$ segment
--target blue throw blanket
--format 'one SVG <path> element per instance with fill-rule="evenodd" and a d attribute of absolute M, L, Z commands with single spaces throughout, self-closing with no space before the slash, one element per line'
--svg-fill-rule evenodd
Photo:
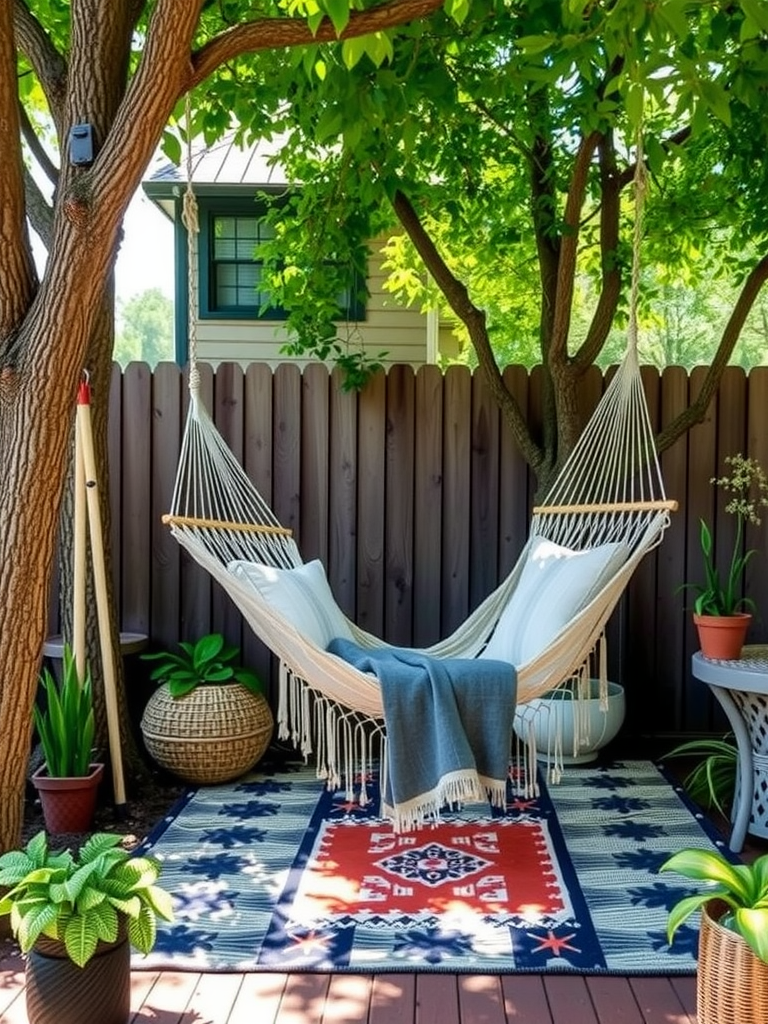
<path fill-rule="evenodd" d="M 437 819 L 442 805 L 490 800 L 494 806 L 504 806 L 516 694 L 516 671 L 510 663 L 485 659 L 439 659 L 411 650 L 396 648 L 365 648 L 349 640 L 333 639 L 327 649 L 361 671 L 374 674 L 380 680 L 387 736 L 387 758 L 382 783 L 382 815 L 393 820 L 395 831 L 405 831 L 421 824 L 427 818 Z"/>

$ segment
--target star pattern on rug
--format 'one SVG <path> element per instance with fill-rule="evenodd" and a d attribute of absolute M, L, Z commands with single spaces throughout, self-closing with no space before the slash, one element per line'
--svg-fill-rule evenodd
<path fill-rule="evenodd" d="M 535 953 L 544 951 L 557 957 L 561 956 L 563 951 L 567 951 L 577 953 L 582 952 L 579 948 L 571 944 L 571 940 L 576 937 L 576 933 L 573 932 L 565 936 L 557 936 L 553 931 L 549 930 L 544 937 L 528 932 L 528 937 L 539 943 L 531 950 Z"/>

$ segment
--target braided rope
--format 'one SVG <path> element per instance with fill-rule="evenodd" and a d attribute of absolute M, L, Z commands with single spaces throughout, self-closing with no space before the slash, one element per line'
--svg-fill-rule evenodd
<path fill-rule="evenodd" d="M 628 345 L 637 355 L 638 339 L 638 312 L 640 285 L 640 255 L 643 227 L 643 213 L 647 182 L 642 139 L 642 129 L 638 127 L 636 149 L 636 160 L 633 177 L 634 193 L 634 216 L 630 295 L 628 333 Z"/>
<path fill-rule="evenodd" d="M 187 232 L 188 290 L 188 349 L 189 371 L 189 390 L 194 395 L 198 394 L 200 381 L 197 359 L 196 301 L 198 277 L 197 270 L 197 242 L 199 231 L 198 206 L 192 183 L 193 175 L 192 126 L 190 93 L 186 93 L 185 104 L 186 160 L 186 186 L 183 198 L 182 221 Z"/>

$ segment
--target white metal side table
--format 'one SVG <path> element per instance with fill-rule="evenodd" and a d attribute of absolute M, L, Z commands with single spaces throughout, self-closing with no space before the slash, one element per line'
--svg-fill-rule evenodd
<path fill-rule="evenodd" d="M 707 659 L 698 651 L 692 657 L 692 672 L 694 677 L 706 683 L 724 710 L 733 731 L 738 750 L 738 767 L 732 814 L 731 850 L 738 853 L 743 847 L 747 832 L 762 838 L 768 838 L 768 646 L 750 645 L 743 648 L 741 658 L 733 661 Z"/>

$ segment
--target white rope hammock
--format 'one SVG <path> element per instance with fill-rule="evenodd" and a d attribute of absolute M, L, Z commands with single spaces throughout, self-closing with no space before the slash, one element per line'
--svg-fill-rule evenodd
<path fill-rule="evenodd" d="M 164 519 L 181 546 L 223 586 L 255 633 L 281 661 L 278 724 L 281 738 L 290 738 L 305 755 L 316 753 L 319 774 L 337 786 L 342 779 L 350 792 L 354 772 L 364 771 L 374 743 L 386 740 L 379 682 L 319 647 L 242 576 L 233 572 L 230 563 L 242 560 L 283 569 L 296 569 L 304 564 L 291 532 L 282 527 L 218 432 L 201 399 L 196 365 L 195 298 L 196 213 L 188 148 L 188 179 L 185 208 L 190 260 L 190 403 L 170 512 Z M 451 636 L 425 650 L 436 657 L 475 657 L 480 655 L 513 597 L 532 550 L 542 539 L 575 552 L 589 552 L 604 544 L 616 548 L 608 579 L 602 578 L 567 624 L 527 661 L 517 665 L 517 701 L 521 705 L 557 687 L 581 671 L 597 645 L 607 621 L 641 558 L 661 541 L 676 503 L 666 499 L 637 358 L 636 320 L 631 316 L 627 353 L 543 505 L 534 509 L 529 538 L 513 571 Z M 383 641 L 347 623 L 355 640 L 366 646 L 384 646 Z M 638 275 L 633 265 L 633 290 Z"/>

